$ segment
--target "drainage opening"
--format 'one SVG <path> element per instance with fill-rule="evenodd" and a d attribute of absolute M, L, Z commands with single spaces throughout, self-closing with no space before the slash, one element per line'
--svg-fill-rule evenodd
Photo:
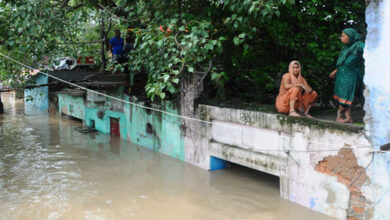
<path fill-rule="evenodd" d="M 145 127 L 147 135 L 148 134 L 152 134 L 153 132 L 153 126 L 149 123 L 147 123 Z"/>
<path fill-rule="evenodd" d="M 228 161 L 216 157 L 210 156 L 210 170 L 212 171 L 219 172 L 216 170 L 221 170 L 220 172 L 223 172 L 222 176 L 226 176 L 235 180 L 242 179 L 246 181 L 255 182 L 261 186 L 272 191 L 277 194 L 279 194 L 280 178 L 277 176 L 257 170 L 238 164 Z M 220 175 L 216 175 L 215 179 L 216 178 L 220 178 Z"/>

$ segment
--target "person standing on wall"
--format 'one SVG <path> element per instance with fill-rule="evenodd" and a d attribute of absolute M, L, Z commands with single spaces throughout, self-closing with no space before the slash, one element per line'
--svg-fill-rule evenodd
<path fill-rule="evenodd" d="M 109 44 L 109 48 L 112 54 L 112 59 L 117 61 L 120 62 L 123 58 L 123 52 L 124 40 L 121 36 L 121 33 L 119 29 L 115 30 L 115 37 L 111 38 Z"/>
<path fill-rule="evenodd" d="M 330 78 L 335 78 L 336 76 L 334 91 L 334 99 L 336 99 L 339 104 L 336 121 L 344 123 L 353 123 L 351 112 L 351 105 L 356 96 L 362 96 L 363 86 L 364 65 L 363 52 L 365 44 L 361 41 L 362 37 L 354 28 L 348 28 L 343 30 L 340 40 L 344 44 L 337 61 L 337 68 L 330 74 Z M 343 116 L 345 113 L 345 119 Z"/>

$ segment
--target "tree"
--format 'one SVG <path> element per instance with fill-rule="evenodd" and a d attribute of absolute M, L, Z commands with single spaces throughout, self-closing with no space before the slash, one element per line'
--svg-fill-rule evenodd
<path fill-rule="evenodd" d="M 207 84 L 206 92 L 210 98 L 235 97 L 252 101 L 272 103 L 277 93 L 281 74 L 287 71 L 287 64 L 294 59 L 300 60 L 303 65 L 305 77 L 321 95 L 322 104 L 328 104 L 332 93 L 332 84 L 328 79 L 328 74 L 334 67 L 340 46 L 337 38 L 344 27 L 355 26 L 363 33 L 365 29 L 364 0 L 353 1 L 319 0 L 300 1 L 288 0 L 245 0 L 241 1 L 227 0 L 99 0 L 25 1 L 14 0 L 12 1 L 0 1 L 1 12 L 0 35 L 3 43 L 0 47 L 0 52 L 37 67 L 44 56 L 54 57 L 61 56 L 76 56 L 84 52 L 99 54 L 104 68 L 106 56 L 105 43 L 113 28 L 127 29 L 129 26 L 135 28 L 135 49 L 131 53 L 128 65 L 133 73 L 144 71 L 148 73 L 148 82 L 145 89 L 147 96 L 154 100 L 177 94 L 179 81 L 194 74 L 203 74 L 202 80 Z M 0 62 L 0 72 L 2 79 L 13 78 L 20 70 L 6 62 Z M 99 44 L 75 44 L 79 42 L 97 40 Z"/>

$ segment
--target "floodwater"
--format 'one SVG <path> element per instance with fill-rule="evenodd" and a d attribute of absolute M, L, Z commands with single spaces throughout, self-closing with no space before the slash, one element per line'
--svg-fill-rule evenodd
<path fill-rule="evenodd" d="M 331 218 L 280 198 L 278 178 L 240 167 L 234 167 L 220 171 L 210 172 L 121 140 L 119 138 L 101 134 L 81 134 L 74 129 L 81 122 L 64 119 L 60 120 L 54 115 L 25 107 L 23 103 L 4 98 L 5 114 L 0 115 L 0 219 L 138 219 L 295 219 L 314 219 L 318 220 Z"/>

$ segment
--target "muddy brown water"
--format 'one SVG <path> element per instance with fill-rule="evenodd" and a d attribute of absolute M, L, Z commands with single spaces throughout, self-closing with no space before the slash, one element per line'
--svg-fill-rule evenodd
<path fill-rule="evenodd" d="M 57 116 L 31 108 L 24 107 L 22 102 L 15 102 L 3 95 L 5 113 L 0 116 L 0 219 L 162 219 L 295 219 L 314 219 L 319 220 L 331 218 L 280 198 L 278 178 L 245 168 L 236 166 L 225 170 L 210 172 L 160 154 L 139 146 L 131 144 L 118 138 L 98 133 L 82 134 L 75 130 L 74 126 L 80 126 L 81 122 L 69 120 L 60 120 Z"/>

